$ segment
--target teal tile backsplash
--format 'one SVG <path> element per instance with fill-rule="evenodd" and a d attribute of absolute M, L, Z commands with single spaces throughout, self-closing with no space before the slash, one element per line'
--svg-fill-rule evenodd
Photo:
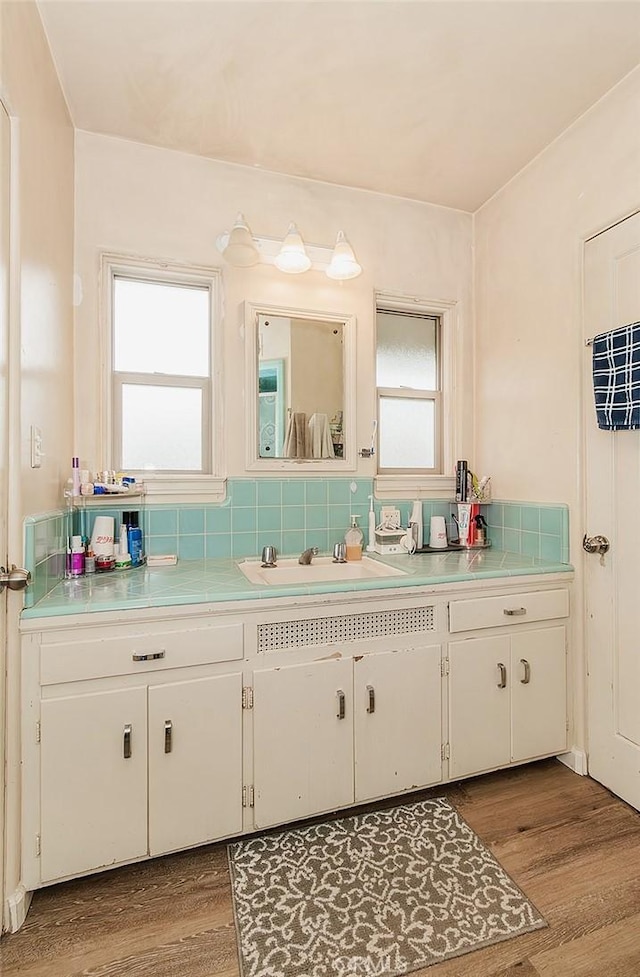
<path fill-rule="evenodd" d="M 366 534 L 369 495 L 374 491 L 372 479 L 335 478 L 255 480 L 242 478 L 228 480 L 227 499 L 219 505 L 169 505 L 146 502 L 135 506 L 140 512 L 147 554 L 176 553 L 181 560 L 258 557 L 264 544 L 274 545 L 282 555 L 295 555 L 312 545 L 327 553 L 349 527 L 351 514 L 358 514 Z M 568 506 L 500 501 L 481 507 L 488 524 L 488 536 L 494 548 L 565 564 L 569 561 Z M 25 519 L 25 562 L 35 581 L 24 599 L 29 607 L 48 593 L 64 573 L 68 514 L 62 510 Z M 123 509 L 135 508 L 126 502 L 112 507 L 88 508 L 74 513 L 74 531 L 90 536 L 96 514 L 114 515 L 117 537 Z M 431 515 L 443 515 L 451 527 L 455 504 L 445 500 L 423 502 L 423 519 L 426 539 Z M 394 505 L 400 509 L 403 525 L 407 524 L 412 505 L 411 500 L 385 501 L 384 505 Z M 377 515 L 382 503 L 374 500 Z"/>

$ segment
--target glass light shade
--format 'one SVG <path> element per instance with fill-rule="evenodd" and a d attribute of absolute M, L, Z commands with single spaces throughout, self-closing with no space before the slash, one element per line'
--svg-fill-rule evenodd
<path fill-rule="evenodd" d="M 326 271 L 327 276 L 335 280 L 347 280 L 356 277 L 361 274 L 362 268 L 356 260 L 352 247 L 341 230 L 338 234 L 336 243 L 330 263 Z"/>
<path fill-rule="evenodd" d="M 260 255 L 253 239 L 251 231 L 242 214 L 239 213 L 229 235 L 229 240 L 223 251 L 223 256 L 228 263 L 237 267 L 250 267 L 258 263 Z"/>
<path fill-rule="evenodd" d="M 306 252 L 303 240 L 294 223 L 291 223 L 279 253 L 275 259 L 275 264 L 278 269 L 284 272 L 294 274 L 301 273 L 307 271 L 311 265 L 311 261 Z"/>

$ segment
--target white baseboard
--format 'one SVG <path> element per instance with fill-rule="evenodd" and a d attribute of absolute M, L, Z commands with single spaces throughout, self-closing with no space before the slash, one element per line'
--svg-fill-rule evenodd
<path fill-rule="evenodd" d="M 14 933 L 18 931 L 25 921 L 33 894 L 33 892 L 25 889 L 24 885 L 21 882 L 16 889 L 8 898 L 9 932 Z"/>
<path fill-rule="evenodd" d="M 574 772 L 585 777 L 588 773 L 587 755 L 584 751 L 573 748 L 569 751 L 557 756 L 557 759 L 568 767 Z"/>

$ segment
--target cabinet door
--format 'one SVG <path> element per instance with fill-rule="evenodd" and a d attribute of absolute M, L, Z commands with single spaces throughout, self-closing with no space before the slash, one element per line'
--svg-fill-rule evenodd
<path fill-rule="evenodd" d="M 512 701 L 512 761 L 518 761 L 554 753 L 562 753 L 566 748 L 566 648 L 565 627 L 559 626 L 514 634 L 511 639 L 512 643 L 511 697 Z"/>
<path fill-rule="evenodd" d="M 149 846 L 152 855 L 192 846 L 240 832 L 242 827 L 242 675 L 238 673 L 150 687 L 148 704 L 149 724 Z"/>
<path fill-rule="evenodd" d="M 353 758 L 352 661 L 330 659 L 322 661 L 254 672 L 254 781 L 255 823 L 257 827 L 264 827 L 335 809 L 353 803 Z"/>
<path fill-rule="evenodd" d="M 43 700 L 41 704 L 41 880 L 46 881 L 74 875 L 143 856 L 147 853 L 147 769 L 146 688 L 137 688 Z"/>
<path fill-rule="evenodd" d="M 441 650 L 439 645 L 361 656 L 354 661 L 355 756 L 355 800 L 362 801 L 421 787 L 441 780 Z"/>
<path fill-rule="evenodd" d="M 507 635 L 487 638 L 476 638 L 449 644 L 450 672 L 449 683 L 450 777 L 454 778 L 495 768 L 509 763 L 511 759 L 510 738 L 510 639 Z"/>

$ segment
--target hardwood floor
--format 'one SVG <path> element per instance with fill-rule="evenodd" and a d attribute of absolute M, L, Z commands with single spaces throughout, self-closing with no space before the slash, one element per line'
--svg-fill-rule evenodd
<path fill-rule="evenodd" d="M 424 977 L 640 977 L 640 815 L 595 782 L 575 775 L 557 761 L 547 761 L 421 793 L 414 796 L 446 795 L 542 913 L 550 926 L 415 973 Z M 23 930 L 0 941 L 0 974 L 4 977 L 220 977 L 239 977 L 226 850 L 223 843 L 161 858 L 45 889 L 36 893 Z"/>

